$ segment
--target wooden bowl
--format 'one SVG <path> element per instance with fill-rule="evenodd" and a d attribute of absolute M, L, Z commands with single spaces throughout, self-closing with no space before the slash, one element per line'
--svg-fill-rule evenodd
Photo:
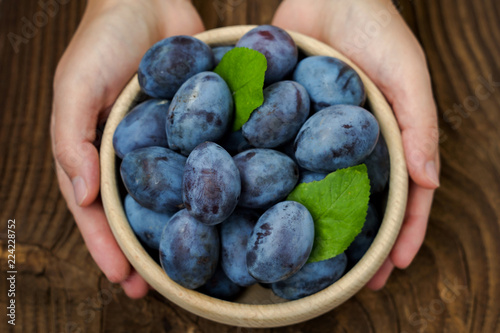
<path fill-rule="evenodd" d="M 382 94 L 374 84 L 360 69 L 344 56 L 325 44 L 299 33 L 289 32 L 300 49 L 307 55 L 326 55 L 342 59 L 357 71 L 365 86 L 369 105 L 378 120 L 389 150 L 391 172 L 387 206 L 381 227 L 372 245 L 362 259 L 347 273 L 341 279 L 322 291 L 299 300 L 286 301 L 276 296 L 269 290 L 256 285 L 247 289 L 241 297 L 234 302 L 229 302 L 210 297 L 193 290 L 186 289 L 171 280 L 163 270 L 145 251 L 134 234 L 127 220 L 118 188 L 119 175 L 117 171 L 116 158 L 112 142 L 113 134 L 118 124 L 128 111 L 143 97 L 138 82 L 137 75 L 132 78 L 117 100 L 108 118 L 101 146 L 101 193 L 105 211 L 111 228 L 120 247 L 132 265 L 149 284 L 169 300 L 195 314 L 218 322 L 236 326 L 251 327 L 272 327 L 283 326 L 305 321 L 325 313 L 347 300 L 365 285 L 380 267 L 388 255 L 398 235 L 403 219 L 406 206 L 408 187 L 408 176 L 404 157 L 400 130 L 390 107 Z M 255 26 L 234 26 L 207 31 L 194 36 L 212 46 L 235 44 L 239 38 Z"/>

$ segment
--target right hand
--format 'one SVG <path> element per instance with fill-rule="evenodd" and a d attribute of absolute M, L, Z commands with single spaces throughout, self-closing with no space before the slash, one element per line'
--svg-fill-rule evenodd
<path fill-rule="evenodd" d="M 390 0 L 317 0 L 313 1 L 293 0 L 284 0 L 280 6 L 273 20 L 275 25 L 311 36 L 324 42 L 343 52 L 365 72 L 382 91 L 392 107 L 402 132 L 402 138 L 409 174 L 411 178 L 406 213 L 402 228 L 389 257 L 367 285 L 374 290 L 382 288 L 394 267 L 405 268 L 412 262 L 423 242 L 435 189 L 439 186 L 439 160 L 438 143 L 439 135 L 436 108 L 433 97 L 431 82 L 424 53 L 418 42 Z"/>
<path fill-rule="evenodd" d="M 189 0 L 155 0 L 147 1 L 125 0 L 89 0 L 83 19 L 58 65 L 54 81 L 54 92 L 51 125 L 52 149 L 55 158 L 56 170 L 61 191 L 74 217 L 89 251 L 96 263 L 110 281 L 114 283 L 120 283 L 127 295 L 133 298 L 143 297 L 148 292 L 148 285 L 133 269 L 118 245 L 107 222 L 99 195 L 100 175 L 98 150 L 93 143 L 99 138 L 97 128 L 100 121 L 105 120 L 111 107 L 121 91 L 136 71 L 143 55 L 152 44 L 171 35 L 192 35 L 204 30 L 202 21 Z"/>

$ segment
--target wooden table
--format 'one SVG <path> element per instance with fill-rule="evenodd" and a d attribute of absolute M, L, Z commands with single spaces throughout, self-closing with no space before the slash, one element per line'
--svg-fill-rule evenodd
<path fill-rule="evenodd" d="M 427 52 L 443 136 L 440 145 L 442 160 L 441 188 L 437 191 L 425 243 L 412 265 L 404 271 L 395 271 L 384 289 L 378 292 L 363 290 L 345 304 L 316 319 L 293 326 L 269 330 L 251 330 L 228 327 L 194 316 L 152 292 L 144 299 L 133 301 L 127 298 L 118 286 L 110 284 L 93 262 L 59 191 L 53 167 L 49 135 L 53 75 L 58 61 L 76 28 L 85 6 L 85 1 L 72 1 L 60 6 L 59 13 L 40 28 L 15 52 L 7 38 L 9 32 L 20 34 L 24 18 L 31 18 L 39 9 L 37 1 L 3 0 L 0 4 L 0 103 L 1 107 L 0 134 L 0 217 L 1 270 L 0 287 L 0 332 L 11 332 L 311 332 L 500 332 L 500 129 L 500 3 L 496 0 L 428 0 L 401 1 L 404 16 Z M 195 0 L 207 28 L 229 25 L 269 23 L 279 0 L 219 0 L 209 1 Z M 5 315 L 7 300 L 7 222 L 15 218 L 17 235 L 16 326 L 7 325 Z M 476 88 L 491 80 L 489 96 L 477 96 Z"/>

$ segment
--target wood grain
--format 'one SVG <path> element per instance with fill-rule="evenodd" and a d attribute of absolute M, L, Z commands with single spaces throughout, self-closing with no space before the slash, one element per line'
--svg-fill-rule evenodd
<path fill-rule="evenodd" d="M 500 263 L 498 259 L 500 232 L 500 73 L 500 6 L 496 0 L 469 1 L 465 0 L 399 1 L 405 18 L 425 49 L 432 75 L 434 92 L 439 111 L 442 163 L 441 188 L 437 191 L 424 246 L 408 270 L 394 272 L 385 288 L 378 292 L 363 290 L 340 307 L 316 319 L 288 327 L 264 330 L 239 329 L 211 322 L 184 311 L 152 291 L 144 300 L 130 301 L 120 289 L 107 281 L 91 259 L 58 188 L 53 168 L 48 131 L 51 104 L 53 75 L 57 62 L 76 28 L 85 6 L 85 1 L 71 1 L 60 7 L 58 14 L 15 52 L 7 37 L 9 32 L 22 34 L 22 17 L 31 19 L 39 8 L 35 1 L 2 0 L 0 4 L 0 204 L 0 240 L 2 252 L 0 258 L 0 305 L 6 305 L 6 221 L 15 217 L 17 232 L 16 255 L 18 272 L 16 304 L 18 310 L 15 328 L 6 324 L 4 311 L 0 320 L 0 332 L 289 332 L 500 332 Z M 217 13 L 212 1 L 195 0 L 207 28 L 236 24 L 268 24 L 279 1 L 252 1 L 220 0 L 228 8 L 222 16 Z M 491 80 L 489 97 L 479 99 L 475 92 L 484 80 Z"/>

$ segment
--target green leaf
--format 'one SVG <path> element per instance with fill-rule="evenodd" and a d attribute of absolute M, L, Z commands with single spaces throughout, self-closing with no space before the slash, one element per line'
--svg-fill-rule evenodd
<path fill-rule="evenodd" d="M 370 192 L 370 185 L 366 166 L 364 164 L 331 172 L 327 177 L 320 181 L 299 184 L 286 199 L 301 203 L 308 209 L 314 219 L 315 229 L 315 238 L 312 251 L 307 262 L 313 262 L 326 260 L 344 252 L 361 230 L 364 224 L 366 217 Z"/>
<path fill-rule="evenodd" d="M 265 73 L 267 66 L 267 61 L 264 55 L 257 51 L 248 48 L 240 47 L 236 47 L 225 54 L 214 71 L 225 80 L 232 92 L 235 105 L 235 114 L 233 126 L 233 131 L 238 131 L 249 118 L 252 111 L 261 106 L 264 101 L 263 89 Z"/>

